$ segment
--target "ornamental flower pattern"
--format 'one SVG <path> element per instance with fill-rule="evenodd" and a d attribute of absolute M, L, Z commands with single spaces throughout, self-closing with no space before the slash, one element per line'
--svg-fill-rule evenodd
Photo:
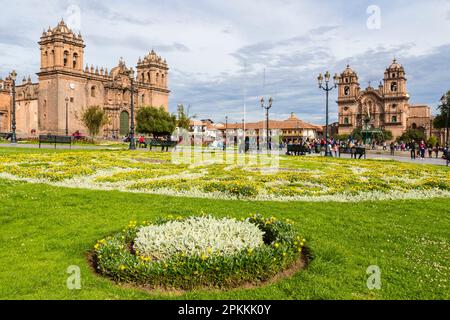
<path fill-rule="evenodd" d="M 381 160 L 371 160 L 361 161 L 345 159 L 327 159 L 316 157 L 308 157 L 298 158 L 281 156 L 279 170 L 274 172 L 254 164 L 244 166 L 236 164 L 215 164 L 196 166 L 172 163 L 169 153 L 152 152 L 132 153 L 125 151 L 81 151 L 40 153 L 35 150 L 26 153 L 10 152 L 0 154 L 0 178 L 25 181 L 32 183 L 44 183 L 56 186 L 145 193 L 204 198 L 257 200 L 262 201 L 337 201 L 341 202 L 398 199 L 423 199 L 437 197 L 450 197 L 450 168 L 430 165 L 423 165 Z"/>

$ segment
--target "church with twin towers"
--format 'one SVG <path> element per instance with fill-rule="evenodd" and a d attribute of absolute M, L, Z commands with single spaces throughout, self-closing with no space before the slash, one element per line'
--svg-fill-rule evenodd
<path fill-rule="evenodd" d="M 86 108 L 92 106 L 99 106 L 104 109 L 110 120 L 100 133 L 106 138 L 117 138 L 128 134 L 130 125 L 131 91 L 130 69 L 121 57 L 117 66 L 111 69 L 85 64 L 84 55 L 86 46 L 82 36 L 74 33 L 62 19 L 58 25 L 43 32 L 39 42 L 40 50 L 40 70 L 38 74 L 38 83 L 33 83 L 30 77 L 24 77 L 22 81 L 16 80 L 16 106 L 17 134 L 25 136 L 32 134 L 65 134 L 67 122 L 69 135 L 79 130 L 82 134 L 87 134 L 87 130 L 80 121 L 81 115 Z M 142 59 L 140 57 L 134 73 L 134 104 L 137 111 L 142 106 L 164 107 L 168 112 L 169 94 L 168 83 L 169 69 L 167 61 L 159 56 L 153 50 Z M 4 80 L 0 78 L 0 131 L 7 131 L 11 121 L 10 99 L 11 79 L 8 75 Z"/>

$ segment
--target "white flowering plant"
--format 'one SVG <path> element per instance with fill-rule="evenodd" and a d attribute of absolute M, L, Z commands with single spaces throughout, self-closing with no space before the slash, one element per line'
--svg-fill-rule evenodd
<path fill-rule="evenodd" d="M 227 218 L 217 219 L 210 216 L 203 216 L 201 217 L 192 217 L 179 221 L 170 221 L 161 225 L 152 225 L 139 229 L 137 236 L 134 242 L 134 249 L 139 252 L 144 256 L 150 257 L 154 260 L 163 260 L 174 256 L 180 253 L 183 253 L 188 256 L 216 255 L 229 256 L 238 253 L 243 250 L 254 249 L 264 244 L 263 240 L 264 232 L 254 224 L 247 220 L 243 221 Z"/>
<path fill-rule="evenodd" d="M 306 259 L 304 239 L 296 234 L 290 222 L 272 217 L 268 218 L 258 215 L 254 215 L 246 219 L 238 220 L 230 218 L 215 218 L 211 216 L 189 217 L 169 217 L 152 222 L 138 223 L 134 220 L 121 232 L 101 240 L 94 246 L 93 259 L 97 272 L 120 283 L 128 283 L 155 288 L 161 288 L 189 290 L 197 288 L 233 288 L 247 283 L 256 284 L 266 281 L 300 261 Z"/>

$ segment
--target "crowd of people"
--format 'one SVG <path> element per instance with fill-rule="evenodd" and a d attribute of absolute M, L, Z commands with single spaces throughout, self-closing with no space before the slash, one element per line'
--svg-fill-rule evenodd
<path fill-rule="evenodd" d="M 373 142 L 371 145 L 372 150 L 376 150 L 381 147 L 383 151 L 387 151 L 389 149 L 391 155 L 394 156 L 398 152 L 409 152 L 411 156 L 411 159 L 425 159 L 426 157 L 439 159 L 439 157 L 448 158 L 449 148 L 440 146 L 438 142 L 434 145 L 425 143 L 425 141 L 415 141 L 413 140 L 408 143 L 402 142 L 392 142 L 389 144 L 385 142 L 381 143 Z M 302 142 L 303 146 L 309 149 L 312 153 L 321 154 L 328 150 L 328 153 L 335 157 L 339 157 L 340 150 L 345 149 L 349 149 L 361 147 L 365 147 L 364 143 L 350 137 L 346 140 L 336 140 L 332 138 L 327 141 L 323 139 L 306 140 Z M 281 144 L 280 148 L 284 146 Z"/>

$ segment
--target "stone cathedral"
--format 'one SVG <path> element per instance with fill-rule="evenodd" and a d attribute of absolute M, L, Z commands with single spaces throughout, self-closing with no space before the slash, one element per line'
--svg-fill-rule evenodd
<path fill-rule="evenodd" d="M 62 20 L 56 27 L 43 32 L 39 42 L 41 54 L 40 63 L 40 70 L 37 74 L 39 79 L 38 83 L 32 83 L 30 77 L 22 79 L 22 84 L 16 79 L 16 108 L 17 130 L 18 135 L 26 136 L 49 133 L 64 134 L 68 122 L 68 131 L 70 135 L 78 130 L 83 134 L 87 134 L 86 128 L 81 124 L 80 119 L 84 109 L 91 106 L 101 106 L 107 113 L 111 122 L 102 131 L 104 138 L 117 138 L 127 134 L 130 126 L 131 82 L 129 75 L 130 70 L 121 57 L 117 66 L 108 71 L 105 67 L 84 66 L 84 55 L 85 45 L 81 34 L 74 34 Z M 135 110 L 142 106 L 164 107 L 168 112 L 168 101 L 170 92 L 168 88 L 168 63 L 152 50 L 144 59 L 139 58 L 135 72 L 134 98 Z M 11 104 L 10 91 L 12 82 L 8 75 L 3 81 L 0 77 L 0 132 L 10 131 L 11 115 Z"/>
<path fill-rule="evenodd" d="M 360 128 L 388 130 L 392 132 L 394 138 L 399 137 L 409 128 L 422 130 L 428 137 L 432 126 L 431 119 L 430 108 L 425 105 L 413 105 L 409 103 L 410 96 L 407 90 L 407 83 L 406 74 L 403 66 L 395 60 L 385 71 L 383 80 L 376 89 L 369 85 L 365 90 L 361 90 L 358 80 L 358 74 L 348 66 L 341 75 L 338 85 L 339 134 L 351 134 L 354 129 Z"/>

